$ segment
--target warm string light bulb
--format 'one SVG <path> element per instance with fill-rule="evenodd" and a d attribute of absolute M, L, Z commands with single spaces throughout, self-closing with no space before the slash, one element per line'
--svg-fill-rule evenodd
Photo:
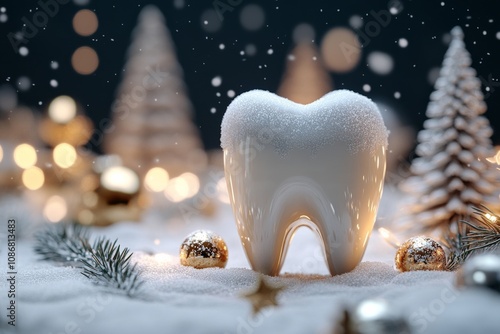
<path fill-rule="evenodd" d="M 139 189 L 140 182 L 138 177 L 136 173 L 130 169 L 125 167 L 119 166 L 115 166 L 107 169 L 101 174 L 101 184 L 104 188 L 108 190 L 115 191 L 127 194 L 135 194 Z"/>
<path fill-rule="evenodd" d="M 53 159 L 56 165 L 64 169 L 68 168 L 74 165 L 77 159 L 77 153 L 75 149 L 72 145 L 65 143 L 61 143 L 54 148 L 53 153 Z"/>
<path fill-rule="evenodd" d="M 76 103 L 73 98 L 63 95 L 54 99 L 50 104 L 48 110 L 48 114 L 51 119 L 52 120 L 57 123 L 65 124 L 72 120 L 76 116 L 77 112 L 77 108 Z"/>
<path fill-rule="evenodd" d="M 39 168 L 35 166 L 33 166 L 29 168 L 24 170 L 22 174 L 22 181 L 24 185 L 24 186 L 30 190 L 36 190 L 42 187 L 45 181 L 45 177 L 43 171 Z"/>
<path fill-rule="evenodd" d="M 154 167 L 147 172 L 144 179 L 144 183 L 147 190 L 154 192 L 161 192 L 165 190 L 169 181 L 169 176 L 168 172 L 164 169 L 160 167 Z"/>
<path fill-rule="evenodd" d="M 498 150 L 494 156 L 486 158 L 487 161 L 491 163 L 493 163 L 499 165 L 500 165 L 500 150 Z"/>
<path fill-rule="evenodd" d="M 37 161 L 37 155 L 36 151 L 34 147 L 28 144 L 24 143 L 19 145 L 14 149 L 13 156 L 15 163 L 21 168 L 26 169 L 31 167 L 35 165 Z"/>
<path fill-rule="evenodd" d="M 489 213 L 486 213 L 484 214 L 485 218 L 486 218 L 493 223 L 496 223 L 498 219 L 496 218 L 498 217 Z"/>
<path fill-rule="evenodd" d="M 177 203 L 192 197 L 198 193 L 200 186 L 199 178 L 195 174 L 187 172 L 182 174 L 175 178 L 171 179 L 168 183 L 164 192 L 164 194 L 171 202 Z"/>
<path fill-rule="evenodd" d="M 67 206 L 66 200 L 60 196 L 54 195 L 49 198 L 46 203 L 43 212 L 44 217 L 51 223 L 58 223 L 66 217 L 68 211 Z"/>

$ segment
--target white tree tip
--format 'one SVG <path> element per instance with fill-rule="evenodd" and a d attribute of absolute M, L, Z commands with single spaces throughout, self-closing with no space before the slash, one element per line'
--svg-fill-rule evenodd
<path fill-rule="evenodd" d="M 148 4 L 141 10 L 139 15 L 140 19 L 143 19 L 148 20 L 152 18 L 150 17 L 155 17 L 161 20 L 162 21 L 164 20 L 163 15 L 159 8 L 154 5 Z"/>
<path fill-rule="evenodd" d="M 460 26 L 455 26 L 451 31 L 451 35 L 456 39 L 463 39 L 464 36 L 463 31 Z"/>

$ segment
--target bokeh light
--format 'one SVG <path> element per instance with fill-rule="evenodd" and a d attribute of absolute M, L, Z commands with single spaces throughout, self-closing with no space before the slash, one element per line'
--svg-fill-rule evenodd
<path fill-rule="evenodd" d="M 140 182 L 139 178 L 135 172 L 128 168 L 120 166 L 115 166 L 107 169 L 102 173 L 100 178 L 101 186 L 108 190 L 120 192 L 128 194 L 135 194 L 139 189 Z"/>
<path fill-rule="evenodd" d="M 75 102 L 72 97 L 67 96 L 63 95 L 54 99 L 50 104 L 48 110 L 48 115 L 54 122 L 63 124 L 67 123 L 73 119 L 76 115 L 77 111 L 77 107 Z"/>
<path fill-rule="evenodd" d="M 352 30 L 345 28 L 333 28 L 323 38 L 321 46 L 321 54 L 326 67 L 330 70 L 336 72 L 347 72 L 356 67 L 359 62 L 361 55 L 361 46 L 357 36 Z"/>
<path fill-rule="evenodd" d="M 164 169 L 160 167 L 154 167 L 147 172 L 145 176 L 144 183 L 146 188 L 150 191 L 156 192 L 160 192 L 165 190 L 169 181 L 169 176 L 168 172 Z"/>
<path fill-rule="evenodd" d="M 72 145 L 65 143 L 61 143 L 54 148 L 53 153 L 53 159 L 56 165 L 64 169 L 68 168 L 74 165 L 76 161 L 77 157 L 77 153 L 75 149 Z"/>
<path fill-rule="evenodd" d="M 241 10 L 240 15 L 240 22 L 244 29 L 251 31 L 255 31 L 260 29 L 263 27 L 265 20 L 265 14 L 263 9 L 259 5 L 251 4 L 246 6 Z"/>
<path fill-rule="evenodd" d="M 74 51 L 71 61 L 74 69 L 77 73 L 84 75 L 88 75 L 93 73 L 98 67 L 99 63 L 99 59 L 97 54 L 93 48 L 87 46 L 83 46 Z"/>
<path fill-rule="evenodd" d="M 368 66 L 374 73 L 382 75 L 387 75 L 393 70 L 394 64 L 393 58 L 388 54 L 383 52 L 377 51 L 372 51 L 367 57 Z"/>
<path fill-rule="evenodd" d="M 172 179 L 168 182 L 167 186 L 164 192 L 166 198 L 173 202 L 177 203 L 192 197 L 198 193 L 200 186 L 199 178 L 195 174 L 187 172 L 188 173 L 184 173 L 177 177 Z"/>
<path fill-rule="evenodd" d="M 49 198 L 46 203 L 43 212 L 45 219 L 52 223 L 58 223 L 66 217 L 68 211 L 67 206 L 66 200 L 58 195 L 54 195 Z"/>
<path fill-rule="evenodd" d="M 22 176 L 22 181 L 25 187 L 31 190 L 36 190 L 42 187 L 45 181 L 45 177 L 43 171 L 39 168 L 35 166 L 33 166 L 23 171 Z"/>
<path fill-rule="evenodd" d="M 76 33 L 82 36 L 89 36 L 93 34 L 97 31 L 98 25 L 98 20 L 96 14 L 92 11 L 87 9 L 83 9 L 78 11 L 73 18 L 73 27 Z"/>
<path fill-rule="evenodd" d="M 14 149 L 13 156 L 15 163 L 20 167 L 24 169 L 29 168 L 35 165 L 37 161 L 37 155 L 36 151 L 34 147 L 28 144 L 24 143 L 19 145 Z"/>
<path fill-rule="evenodd" d="M 225 177 L 223 177 L 217 182 L 216 189 L 217 187 L 218 197 L 219 201 L 223 203 L 228 204 L 230 203 L 229 193 L 228 192 L 227 185 Z"/>
<path fill-rule="evenodd" d="M 25 76 L 21 76 L 16 80 L 16 84 L 19 90 L 22 91 L 28 91 L 31 87 L 32 83 L 30 78 Z"/>
<path fill-rule="evenodd" d="M 15 90 L 11 85 L 7 84 L 4 84 L 0 86 L 0 110 L 5 110 L 5 111 L 13 109 L 17 104 L 18 103 L 18 99 L 17 94 Z"/>
<path fill-rule="evenodd" d="M 203 29 L 207 32 L 212 33 L 217 31 L 220 30 L 221 26 L 222 26 L 222 22 L 218 15 L 216 11 L 212 9 L 209 9 L 202 13 L 201 18 L 201 25 Z"/>
<path fill-rule="evenodd" d="M 315 37 L 315 31 L 313 27 L 309 24 L 305 23 L 301 23 L 295 27 L 292 34 L 292 38 L 295 44 L 304 43 L 311 43 L 314 41 Z"/>
<path fill-rule="evenodd" d="M 352 15 L 349 19 L 349 25 L 354 29 L 360 29 L 364 24 L 363 18 L 361 16 L 357 15 Z"/>

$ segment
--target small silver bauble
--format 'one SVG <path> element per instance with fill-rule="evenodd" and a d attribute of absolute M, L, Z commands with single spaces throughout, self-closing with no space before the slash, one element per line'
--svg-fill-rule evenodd
<path fill-rule="evenodd" d="M 382 299 L 370 299 L 360 303 L 350 314 L 347 325 L 352 333 L 363 334 L 401 334 L 410 333 L 409 325 L 406 319 L 395 306 L 390 306 L 386 300 Z"/>
<path fill-rule="evenodd" d="M 500 293 L 500 256 L 493 254 L 482 254 L 473 257 L 462 266 L 457 273 L 456 282 L 458 286 L 465 287 L 485 287 L 496 291 Z"/>

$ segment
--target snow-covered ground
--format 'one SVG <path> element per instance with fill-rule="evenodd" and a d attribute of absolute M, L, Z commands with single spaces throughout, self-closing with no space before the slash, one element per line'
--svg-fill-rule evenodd
<path fill-rule="evenodd" d="M 421 272 L 399 273 L 393 269 L 394 248 L 388 245 L 375 230 L 370 240 L 363 262 L 352 272 L 331 278 L 323 259 L 319 242 L 309 230 L 301 229 L 294 238 L 280 276 L 267 279 L 286 288 L 279 296 L 280 307 L 266 309 L 254 318 L 251 314 L 251 305 L 240 296 L 255 287 L 257 274 L 250 269 L 239 241 L 230 207 L 222 204 L 214 217 L 198 218 L 187 223 L 181 220 L 165 219 L 158 215 L 147 215 L 142 223 L 122 223 L 92 231 L 94 236 L 103 235 L 115 239 L 135 252 L 133 259 L 143 271 L 146 282 L 141 298 L 132 299 L 108 293 L 93 285 L 75 269 L 40 261 L 33 251 L 33 240 L 23 239 L 18 242 L 17 307 L 17 325 L 15 330 L 6 324 L 6 280 L 2 278 L 0 285 L 0 333 L 6 333 L 92 333 L 218 333 L 331 333 L 341 308 L 368 298 L 385 297 L 393 307 L 407 317 L 415 333 L 492 333 L 500 331 L 500 294 L 478 289 L 457 290 L 453 285 L 454 272 Z M 219 234 L 226 240 L 230 253 L 227 268 L 198 270 L 179 265 L 178 248 L 186 235 L 198 228 L 209 229 Z M 5 277 L 5 248 L 1 246 L 2 277 Z"/>

